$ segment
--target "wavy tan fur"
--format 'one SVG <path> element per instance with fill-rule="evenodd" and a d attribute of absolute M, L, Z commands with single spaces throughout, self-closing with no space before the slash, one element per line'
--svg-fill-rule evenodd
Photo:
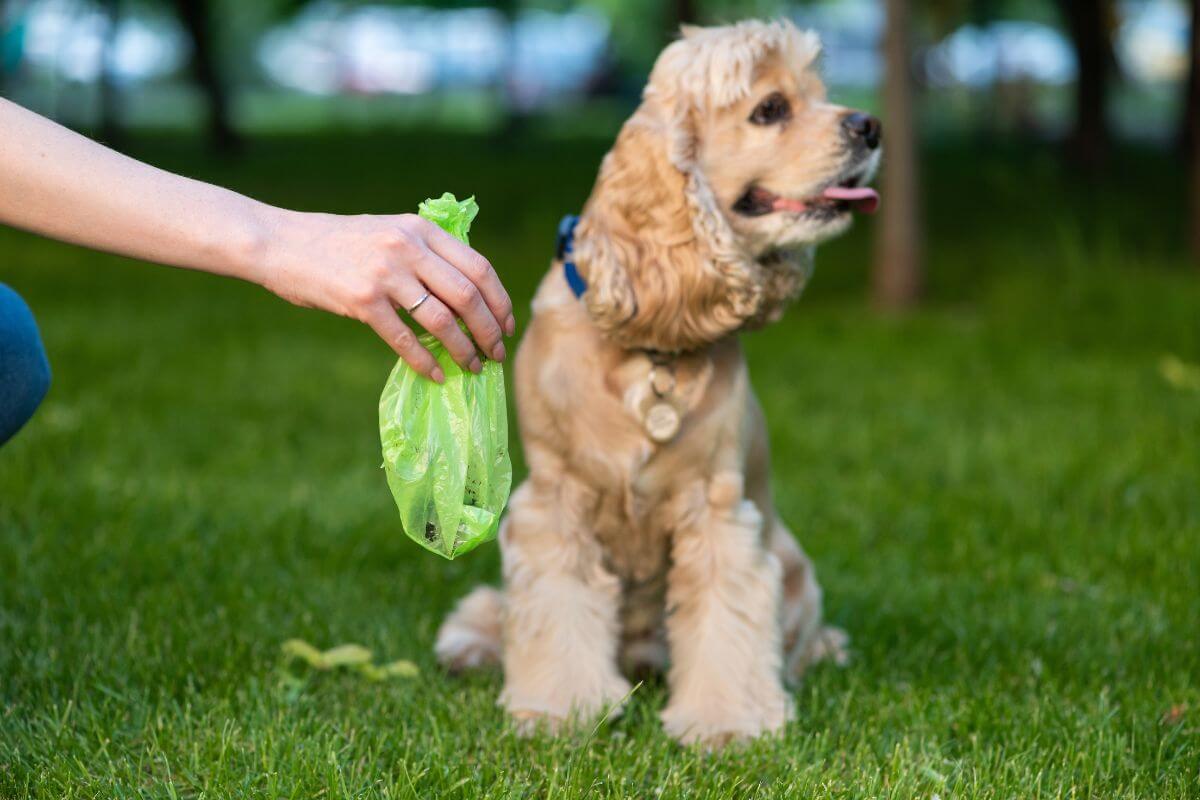
<path fill-rule="evenodd" d="M 828 103 L 812 67 L 820 49 L 816 37 L 787 23 L 746 22 L 722 28 L 689 29 L 658 58 L 640 105 L 605 158 L 577 230 L 575 257 L 589 287 L 581 302 L 570 291 L 556 261 L 533 299 L 533 316 L 515 360 L 516 402 L 530 475 L 514 494 L 500 534 L 504 589 L 477 588 L 447 619 L 438 635 L 437 656 L 452 670 L 501 662 L 506 680 L 500 701 L 522 730 L 584 723 L 620 705 L 631 689 L 630 676 L 666 669 L 671 697 L 661 716 L 667 731 L 681 742 L 717 746 L 779 730 L 793 715 L 785 684 L 821 657 L 844 658 L 845 635 L 821 624 L 821 593 L 813 567 L 773 507 L 765 422 L 749 381 L 737 334 L 775 320 L 806 283 L 815 244 L 845 229 L 848 214 L 826 219 L 800 214 L 740 215 L 731 209 L 749 185 L 796 198 L 812 196 L 854 166 L 839 129 L 847 110 Z M 663 443 L 649 437 L 645 424 L 652 365 L 643 349 L 676 353 L 670 401 L 683 418 L 677 435 Z M 763 131 L 745 122 L 763 96 L 777 90 L 793 101 L 794 116 L 784 125 Z"/>

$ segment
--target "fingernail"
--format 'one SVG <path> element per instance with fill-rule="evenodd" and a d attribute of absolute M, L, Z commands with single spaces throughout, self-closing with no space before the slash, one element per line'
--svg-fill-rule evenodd
<path fill-rule="evenodd" d="M 506 358 L 506 350 L 503 343 L 497 343 L 492 352 L 493 360 L 502 361 Z"/>
<path fill-rule="evenodd" d="M 439 384 L 444 383 L 445 378 L 443 370 L 440 367 L 436 367 L 431 371 L 430 376 L 432 380 Z"/>
<path fill-rule="evenodd" d="M 482 371 L 482 365 L 478 357 L 474 357 L 471 362 L 469 366 L 470 371 L 477 374 Z"/>
<path fill-rule="evenodd" d="M 516 324 L 514 316 L 511 313 L 506 319 L 504 327 L 507 335 L 511 336 L 515 334 Z"/>

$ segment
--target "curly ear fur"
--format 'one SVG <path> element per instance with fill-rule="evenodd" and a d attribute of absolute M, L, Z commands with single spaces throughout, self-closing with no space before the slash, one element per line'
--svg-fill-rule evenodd
<path fill-rule="evenodd" d="M 800 291 L 810 271 L 811 249 L 756 260 L 734 235 L 695 159 L 700 116 L 739 100 L 749 88 L 755 64 L 769 51 L 802 46 L 811 40 L 788 23 L 744 23 L 736 27 L 743 34 L 731 48 L 728 38 L 712 43 L 705 29 L 684 29 L 684 38 L 670 45 L 657 61 L 640 107 L 622 129 L 613 150 L 605 157 L 592 196 L 584 209 L 576 235 L 575 260 L 590 284 L 583 298 L 595 323 L 613 340 L 625 347 L 673 351 L 693 350 L 737 331 L 773 320 Z"/>
<path fill-rule="evenodd" d="M 699 207 L 695 177 L 683 173 L 668 160 L 663 129 L 635 119 L 625 126 L 613 151 L 605 158 L 594 196 L 584 211 L 576 237 L 576 259 L 590 286 L 583 298 L 595 323 L 613 339 L 626 346 L 672 351 L 689 350 L 718 339 L 740 327 L 760 306 L 761 286 L 745 271 L 740 258 L 723 271 L 707 234 L 696 226 L 696 216 L 706 213 Z"/>

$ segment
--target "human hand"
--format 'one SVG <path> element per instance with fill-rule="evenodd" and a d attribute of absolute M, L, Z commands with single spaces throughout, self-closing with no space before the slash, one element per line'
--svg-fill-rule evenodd
<path fill-rule="evenodd" d="M 477 374 L 482 367 L 475 345 L 494 360 L 503 361 L 507 353 L 501 338 L 516 332 L 511 300 L 490 263 L 473 249 L 441 230 L 438 226 L 414 214 L 344 216 L 283 211 L 283 216 L 272 224 L 261 267 L 253 279 L 277 295 L 298 305 L 325 310 L 365 322 L 414 369 L 440 383 L 445 379 L 442 369 L 396 312 L 411 309 L 410 316 L 444 344 L 456 363 Z M 475 343 L 458 327 L 457 318 L 463 319 Z"/>
<path fill-rule="evenodd" d="M 484 353 L 499 361 L 506 356 L 502 336 L 515 330 L 510 299 L 487 260 L 433 224 L 413 214 L 390 216 L 343 216 L 295 212 L 273 207 L 232 191 L 160 170 L 111 150 L 0 97 L 0 221 L 50 237 L 148 261 L 242 278 L 258 283 L 294 303 L 333 312 L 366 322 L 413 368 L 439 382 L 445 379 L 435 360 L 397 315 L 396 308 L 411 309 L 413 318 L 443 342 L 462 368 L 478 372 L 482 366 L 473 344 L 456 323 L 461 318 Z"/>

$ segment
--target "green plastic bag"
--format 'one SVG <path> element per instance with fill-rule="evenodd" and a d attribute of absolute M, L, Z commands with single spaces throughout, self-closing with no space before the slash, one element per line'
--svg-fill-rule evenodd
<path fill-rule="evenodd" d="M 424 547 L 451 560 L 496 537 L 501 513 L 509 496 L 512 473 L 508 445 L 507 409 L 502 365 L 481 356 L 483 368 L 479 376 L 461 369 L 434 336 L 426 334 L 419 340 L 436 358 L 445 373 L 445 383 L 439 386 L 399 360 L 389 376 L 380 398 L 379 413 L 383 465 L 406 534 Z M 448 193 L 420 204 L 419 213 L 466 243 L 467 231 L 478 209 L 473 197 L 461 202 Z"/>

